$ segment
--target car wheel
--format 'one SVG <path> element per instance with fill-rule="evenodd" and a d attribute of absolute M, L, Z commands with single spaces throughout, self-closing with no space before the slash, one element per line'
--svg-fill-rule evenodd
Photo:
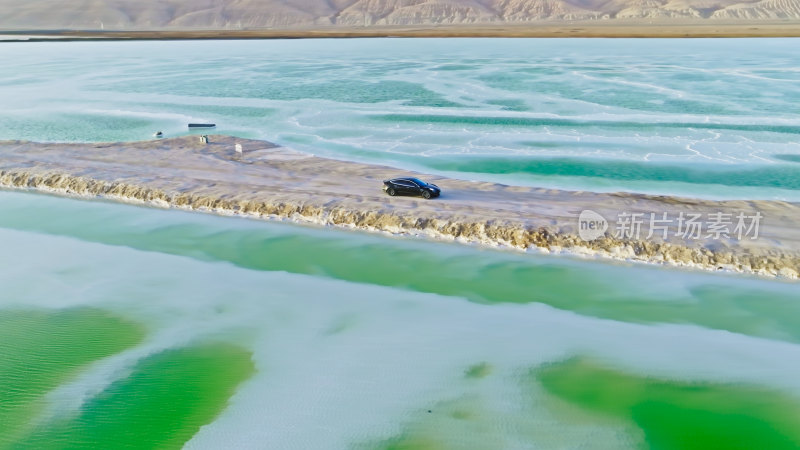
<path fill-rule="evenodd" d="M 394 196 L 396 195 L 396 191 L 392 188 L 388 188 L 387 190 L 387 194 L 390 196 Z"/>
<path fill-rule="evenodd" d="M 431 193 L 429 191 L 425 190 L 422 193 L 422 197 L 426 199 L 430 199 L 431 197 Z"/>

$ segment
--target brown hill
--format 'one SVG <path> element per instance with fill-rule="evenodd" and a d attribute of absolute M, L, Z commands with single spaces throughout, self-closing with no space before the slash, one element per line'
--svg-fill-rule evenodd
<path fill-rule="evenodd" d="M 800 20 L 800 0 L 508 0 L 144 0 L 25 0 L 0 0 L 0 29 L 92 29 L 141 30 L 184 29 L 302 28 L 324 26 L 405 26 L 443 24 L 451 25 L 470 24 L 515 24 L 540 21 L 575 20 L 595 20 L 612 21 L 616 19 L 685 20 L 706 19 L 710 21 Z"/>

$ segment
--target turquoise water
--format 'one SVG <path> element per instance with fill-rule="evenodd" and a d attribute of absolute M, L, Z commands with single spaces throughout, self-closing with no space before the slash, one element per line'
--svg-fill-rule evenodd
<path fill-rule="evenodd" d="M 4 426 L 0 448 L 153 448 L 452 448 L 680 448 L 679 442 L 766 443 L 777 449 L 799 446 L 800 383 L 795 375 L 800 369 L 800 307 L 796 283 L 500 251 L 351 232 L 22 193 L 0 192 L 0 337 L 0 413 Z"/>
<path fill-rule="evenodd" d="M 148 140 L 157 129 L 169 136 L 185 134 L 187 121 L 211 121 L 219 124 L 217 132 L 268 140 L 324 156 L 388 164 L 469 178 L 520 184 L 609 191 L 622 190 L 713 197 L 800 199 L 800 66 L 796 57 L 797 39 L 642 40 L 630 39 L 360 39 L 350 40 L 17 43 L 0 45 L 0 138 L 60 141 Z"/>
<path fill-rule="evenodd" d="M 0 448 L 183 448 L 472 449 L 571 448 L 800 448 L 800 291 L 794 282 L 493 250 L 445 243 L 14 192 L 0 191 Z M 270 140 L 319 155 L 394 165 L 469 178 L 535 185 L 728 197 L 800 199 L 800 109 L 800 79 L 795 40 L 423 40 L 358 40 L 28 43 L 0 45 L 0 139 L 91 141 L 148 139 L 156 129 L 170 136 L 185 134 L 187 121 L 216 121 L 219 132 Z"/>

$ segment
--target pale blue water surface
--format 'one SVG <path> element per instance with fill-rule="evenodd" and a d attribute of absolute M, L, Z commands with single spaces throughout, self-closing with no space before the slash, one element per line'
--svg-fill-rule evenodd
<path fill-rule="evenodd" d="M 169 136 L 185 134 L 188 121 L 210 121 L 219 124 L 216 132 L 269 140 L 318 155 L 388 164 L 469 178 L 520 184 L 601 190 L 624 190 L 715 197 L 799 199 L 800 185 L 800 62 L 797 39 L 352 39 L 328 40 L 13 43 L 0 46 L 0 138 L 63 141 L 148 140 L 157 129 Z"/>

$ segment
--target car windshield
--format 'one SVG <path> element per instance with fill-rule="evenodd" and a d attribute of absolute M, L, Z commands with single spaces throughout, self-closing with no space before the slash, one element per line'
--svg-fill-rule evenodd
<path fill-rule="evenodd" d="M 427 186 L 427 183 L 423 181 L 416 178 L 409 178 L 408 180 L 415 183 L 419 186 Z"/>

